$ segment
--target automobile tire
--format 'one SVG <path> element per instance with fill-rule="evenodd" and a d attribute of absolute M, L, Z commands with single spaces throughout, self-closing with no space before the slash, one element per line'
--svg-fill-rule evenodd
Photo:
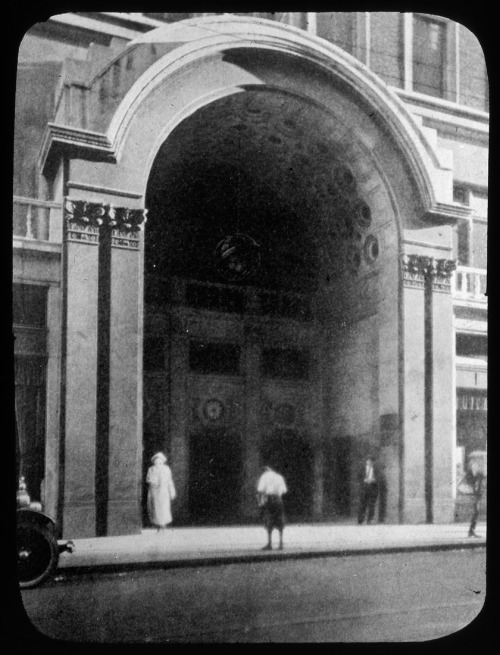
<path fill-rule="evenodd" d="M 59 556 L 57 540 L 49 528 L 34 524 L 18 525 L 17 532 L 17 569 L 20 588 L 31 588 L 43 582 L 57 567 Z"/>

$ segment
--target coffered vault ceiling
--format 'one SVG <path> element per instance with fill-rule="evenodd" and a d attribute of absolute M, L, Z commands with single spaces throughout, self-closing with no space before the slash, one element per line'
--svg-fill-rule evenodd
<path fill-rule="evenodd" d="M 356 238 L 357 225 L 363 227 L 371 220 L 369 208 L 357 195 L 355 178 L 343 162 L 343 153 L 328 116 L 318 108 L 299 99 L 278 92 L 251 90 L 218 100 L 193 114 L 175 129 L 160 149 L 151 173 L 147 197 L 149 212 L 146 265 L 149 271 L 181 274 L 190 277 L 215 280 L 211 265 L 213 250 L 220 239 L 236 232 L 246 233 L 258 241 L 262 249 L 262 267 L 253 284 L 309 290 L 316 288 L 323 270 L 327 275 L 333 259 L 341 257 L 346 242 Z"/>

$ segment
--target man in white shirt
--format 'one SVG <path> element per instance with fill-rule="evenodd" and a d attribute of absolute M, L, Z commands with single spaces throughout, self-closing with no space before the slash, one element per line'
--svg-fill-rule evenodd
<path fill-rule="evenodd" d="M 258 481 L 257 490 L 258 501 L 261 508 L 265 526 L 268 534 L 268 543 L 262 550 L 272 550 L 272 529 L 277 528 L 279 532 L 279 549 L 283 550 L 284 514 L 282 497 L 287 491 L 286 483 L 283 477 L 268 466 L 265 466 L 262 474 Z"/>

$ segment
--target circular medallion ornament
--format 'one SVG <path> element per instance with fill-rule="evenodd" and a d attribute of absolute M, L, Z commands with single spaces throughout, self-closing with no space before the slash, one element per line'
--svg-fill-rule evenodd
<path fill-rule="evenodd" d="M 361 200 L 356 203 L 354 214 L 354 222 L 357 227 L 363 230 L 368 228 L 371 224 L 372 221 L 371 210 L 368 204 L 365 201 Z"/>
<path fill-rule="evenodd" d="M 220 275 L 230 282 L 243 280 L 254 275 L 258 268 L 260 263 L 260 246 L 255 240 L 247 235 L 237 233 L 233 235 L 225 237 L 217 246 L 214 253 L 214 260 L 215 266 Z"/>
<path fill-rule="evenodd" d="M 369 235 L 366 239 L 364 245 L 364 254 L 365 258 L 368 263 L 373 263 L 377 258 L 379 254 L 379 246 L 377 238 L 373 235 Z"/>
<path fill-rule="evenodd" d="M 334 178 L 335 182 L 340 188 L 342 193 L 349 194 L 353 194 L 356 189 L 356 180 L 353 174 L 350 169 L 346 166 L 341 165 L 336 168 L 334 172 Z"/>
<path fill-rule="evenodd" d="M 224 411 L 224 407 L 222 403 L 217 399 L 210 399 L 205 402 L 203 409 L 203 413 L 206 419 L 214 422 L 219 420 L 222 416 Z"/>

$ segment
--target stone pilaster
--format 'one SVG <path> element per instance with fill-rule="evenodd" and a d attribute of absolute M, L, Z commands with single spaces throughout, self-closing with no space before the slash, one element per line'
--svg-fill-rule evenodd
<path fill-rule="evenodd" d="M 405 256 L 402 261 L 403 283 L 403 322 L 404 394 L 403 431 L 400 447 L 400 521 L 411 523 L 423 523 L 426 518 L 425 495 L 425 479 L 424 475 L 425 465 L 425 301 L 424 297 L 425 273 L 420 264 L 420 259 L 412 256 Z"/>
<path fill-rule="evenodd" d="M 142 415 L 141 409 L 142 351 L 142 249 L 137 235 L 145 218 L 145 211 L 115 208 L 108 204 L 67 199 L 65 203 L 64 294 L 63 314 L 64 322 L 62 423 L 64 435 L 61 451 L 65 479 L 60 489 L 65 535 L 77 537 L 133 532 L 140 530 L 140 482 L 137 477 L 140 466 Z M 128 256 L 113 252 L 119 249 L 130 251 Z"/>
<path fill-rule="evenodd" d="M 63 336 L 61 380 L 61 425 L 59 499 L 63 536 L 70 538 L 89 537 L 95 535 L 95 494 L 97 381 L 98 265 L 99 228 L 102 218 L 101 209 L 78 201 L 66 200 L 64 207 L 63 276 Z"/>
<path fill-rule="evenodd" d="M 109 311 L 109 475 L 107 518 L 107 534 L 122 534 L 140 532 L 142 524 L 140 472 L 142 468 L 142 378 L 143 310 L 143 235 L 141 231 L 145 217 L 145 211 L 123 208 L 109 209 L 111 233 Z"/>
<path fill-rule="evenodd" d="M 450 277 L 455 265 L 453 261 L 417 255 L 405 255 L 402 259 L 403 280 L 404 362 L 404 381 L 405 395 L 403 425 L 403 438 L 400 451 L 401 465 L 401 508 L 403 521 L 412 522 L 432 522 L 443 520 L 451 507 L 452 441 L 452 408 L 451 395 L 454 391 L 452 381 L 453 360 L 452 345 L 448 335 L 452 324 L 452 311 L 450 290 Z"/>
<path fill-rule="evenodd" d="M 455 443 L 454 399 L 455 389 L 453 373 L 454 361 L 454 341 L 450 336 L 453 330 L 453 311 L 451 289 L 451 275 L 456 266 L 454 261 L 441 259 L 432 262 L 430 284 L 430 310 L 432 315 L 431 330 L 431 345 L 432 405 L 432 433 L 433 437 L 432 460 L 432 491 L 433 507 L 432 514 L 434 523 L 448 523 L 453 521 L 454 513 L 453 484 L 454 451 Z"/>

